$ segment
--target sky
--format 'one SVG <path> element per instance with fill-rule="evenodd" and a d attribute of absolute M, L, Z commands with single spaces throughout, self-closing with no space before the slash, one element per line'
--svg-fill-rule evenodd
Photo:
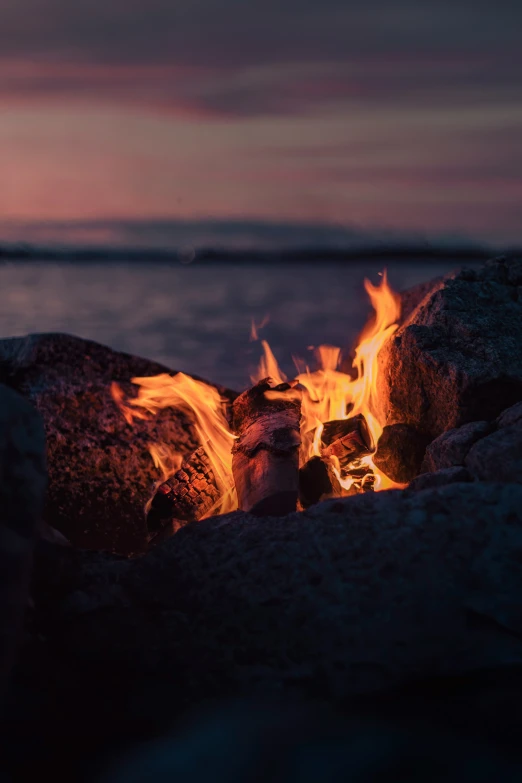
<path fill-rule="evenodd" d="M 435 236 L 459 236 L 501 243 L 522 243 L 522 2 L 514 0 L 203 0 L 0 0 L 0 234 L 30 239 L 40 225 L 60 234 L 111 241 L 117 226 L 137 224 L 152 231 L 167 221 L 209 220 L 311 223 Z"/>

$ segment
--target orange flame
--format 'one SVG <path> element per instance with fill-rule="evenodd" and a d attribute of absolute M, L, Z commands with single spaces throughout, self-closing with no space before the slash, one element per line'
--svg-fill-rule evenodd
<path fill-rule="evenodd" d="M 298 375 L 296 379 L 303 391 L 301 397 L 302 420 L 301 431 L 302 435 L 301 464 L 320 452 L 322 425 L 328 421 L 345 419 L 358 414 L 364 414 L 375 445 L 379 441 L 383 426 L 377 391 L 378 355 L 383 346 L 398 327 L 400 312 L 400 297 L 392 291 L 388 283 L 386 272 L 383 272 L 381 284 L 376 286 L 366 279 L 364 285 L 376 314 L 364 329 L 355 353 L 353 365 L 357 372 L 355 379 L 338 370 L 341 359 L 341 351 L 338 347 L 323 345 L 316 349 L 315 354 L 319 369 L 313 372 L 307 371 Z M 253 381 L 269 376 L 275 379 L 283 376 L 267 343 L 263 340 L 262 345 L 264 353 L 259 370 Z M 371 467 L 377 478 L 375 490 L 401 486 L 388 479 L 374 464 L 370 456 L 362 458 L 361 463 Z M 344 489 L 350 489 L 352 479 L 342 479 L 338 470 L 334 467 L 337 477 Z M 276 396 L 276 392 L 267 392 L 268 396 Z"/>
<path fill-rule="evenodd" d="M 319 369 L 313 372 L 305 365 L 295 360 L 298 367 L 305 367 L 290 384 L 295 387 L 284 393 L 286 398 L 293 395 L 300 398 L 302 414 L 301 431 L 301 465 L 313 456 L 321 454 L 321 437 L 324 423 L 344 419 L 363 413 L 375 445 L 382 433 L 383 425 L 377 390 L 378 354 L 397 328 L 400 315 L 400 297 L 390 289 L 385 271 L 380 285 L 374 286 L 366 279 L 365 287 L 376 314 L 362 332 L 353 362 L 356 378 L 338 370 L 341 360 L 341 349 L 323 344 L 314 350 Z M 215 388 L 181 373 L 174 375 L 162 374 L 157 376 L 131 379 L 139 386 L 137 398 L 126 400 L 123 390 L 116 384 L 111 385 L 112 396 L 130 425 L 136 419 L 146 419 L 163 408 L 176 407 L 188 411 L 193 418 L 198 441 L 205 450 L 212 466 L 220 496 L 219 501 L 206 515 L 237 510 L 237 497 L 233 481 L 231 448 L 235 437 L 230 431 L 225 414 L 225 402 Z M 160 470 L 163 482 L 180 467 L 182 457 L 174 448 L 164 444 L 155 444 L 149 449 L 155 465 Z M 262 340 L 263 356 L 257 373 L 251 381 L 269 378 L 276 384 L 287 382 L 286 376 L 280 369 L 267 341 Z M 360 459 L 360 464 L 370 467 L 376 477 L 375 490 L 403 486 L 394 483 L 378 470 L 369 455 Z M 333 469 L 344 490 L 348 490 L 353 482 L 351 478 L 342 478 L 338 464 L 333 457 Z M 267 318 L 258 326 L 252 324 L 251 339 L 258 339 L 258 330 L 266 324 Z M 281 392 L 271 390 L 266 395 L 277 397 Z"/>
<path fill-rule="evenodd" d="M 206 514 L 226 513 L 237 509 L 237 498 L 232 473 L 232 458 L 231 449 L 235 437 L 230 431 L 225 414 L 225 403 L 217 389 L 182 373 L 173 376 L 165 374 L 149 377 L 133 378 L 132 382 L 139 386 L 138 396 L 125 402 L 123 392 L 117 384 L 112 385 L 112 394 L 127 421 L 132 424 L 133 418 L 148 418 L 147 413 L 154 415 L 163 408 L 174 407 L 187 411 L 193 418 L 197 439 L 206 452 L 213 470 L 220 497 L 218 503 Z M 181 463 L 180 456 L 175 449 L 164 444 L 160 446 L 154 445 L 149 449 L 155 464 L 162 472 L 164 481 L 178 469 Z"/>

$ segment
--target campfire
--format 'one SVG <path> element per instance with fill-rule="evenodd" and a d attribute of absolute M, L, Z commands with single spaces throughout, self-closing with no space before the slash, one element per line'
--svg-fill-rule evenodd
<path fill-rule="evenodd" d="M 267 342 L 261 339 L 262 356 L 257 373 L 252 378 L 253 386 L 230 403 L 217 389 L 182 373 L 132 379 L 139 389 L 136 397 L 128 400 L 120 387 L 113 383 L 112 394 L 128 423 L 155 415 L 161 408 L 174 407 L 188 411 L 193 419 L 199 447 L 191 456 L 183 457 L 168 443 L 157 443 L 151 449 L 151 456 L 161 474 L 146 510 L 148 527 L 153 535 L 163 530 L 175 530 L 188 522 L 241 509 L 259 515 L 281 515 L 306 508 L 323 499 L 399 487 L 376 466 L 372 458 L 383 429 L 384 419 L 377 390 L 379 352 L 398 327 L 401 298 L 391 290 L 384 272 L 379 286 L 365 280 L 365 288 L 375 312 L 361 334 L 354 356 L 351 374 L 339 370 L 342 358 L 340 348 L 324 345 L 315 350 L 316 370 L 296 360 L 297 375 L 290 380 L 283 374 Z M 252 325 L 252 339 L 259 340 L 259 327 Z"/>

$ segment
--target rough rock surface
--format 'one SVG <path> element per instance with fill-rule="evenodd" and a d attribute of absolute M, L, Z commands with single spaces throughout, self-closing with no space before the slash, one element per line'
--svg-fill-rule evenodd
<path fill-rule="evenodd" d="M 443 433 L 427 447 L 422 466 L 422 472 L 438 471 L 456 466 L 463 466 L 466 458 L 473 444 L 490 433 L 493 427 L 489 422 L 471 422 L 460 427 L 449 430 Z"/>
<path fill-rule="evenodd" d="M 412 480 L 407 489 L 409 492 L 413 492 L 445 486 L 451 484 L 467 482 L 473 481 L 473 477 L 467 469 L 463 467 L 456 466 L 442 469 L 432 472 L 423 473 Z"/>
<path fill-rule="evenodd" d="M 471 741 L 461 726 L 458 730 L 422 720 L 397 721 L 395 716 L 385 719 L 366 716 L 344 716 L 313 705 L 263 705 L 246 702 L 222 707 L 191 721 L 179 730 L 137 749 L 129 749 L 105 771 L 98 783 L 141 783 L 148 780 L 157 783 L 191 783 L 208 779 L 208 770 L 212 769 L 212 783 L 236 783 L 254 780 L 259 783 L 405 783 L 445 781 L 443 783 L 489 783 L 494 780 L 504 783 L 519 783 L 522 773 L 521 760 L 507 757 L 499 748 Z"/>
<path fill-rule="evenodd" d="M 443 286 L 444 281 L 444 277 L 440 276 L 429 281 L 422 282 L 406 290 L 401 292 L 401 324 L 406 323 L 417 308 L 427 297 Z"/>
<path fill-rule="evenodd" d="M 25 766 L 26 779 L 70 765 L 64 778 L 77 780 L 106 748 L 156 736 L 197 704 L 220 697 L 300 697 L 370 709 L 396 723 L 399 715 L 417 723 L 420 716 L 440 715 L 441 725 L 487 730 L 520 746 L 522 687 L 522 569 L 522 486 L 474 483 L 453 485 L 417 493 L 395 491 L 328 501 L 285 518 L 257 518 L 240 512 L 191 524 L 141 558 L 131 559 L 38 542 L 32 593 L 35 605 L 8 702 L 11 719 L 4 735 L 15 765 Z M 27 733 L 24 720 L 29 714 L 38 731 Z"/>
<path fill-rule="evenodd" d="M 381 352 L 380 396 L 383 401 L 383 413 L 387 424 L 406 423 L 434 438 L 446 430 L 469 422 L 494 419 L 501 411 L 522 399 L 522 260 L 501 258 L 493 260 L 477 271 L 465 270 L 449 276 L 417 306 Z"/>
<path fill-rule="evenodd" d="M 5 682 L 13 660 L 13 656 L 28 599 L 33 547 L 43 510 L 46 485 L 45 442 L 43 423 L 40 416 L 28 402 L 10 389 L 0 384 L 0 701 L 4 694 Z"/>
<path fill-rule="evenodd" d="M 141 558 L 132 560 L 39 542 L 33 586 L 34 610 L 11 701 L 15 719 L 28 710 L 36 721 L 64 743 L 62 715 L 97 714 L 96 730 L 102 734 L 136 718 L 162 726 L 190 703 L 221 696 L 296 693 L 334 701 L 401 685 L 417 678 L 452 675 L 483 668 L 522 664 L 522 570 L 522 486 L 461 484 L 418 493 L 386 492 L 328 501 L 285 518 L 258 518 L 239 512 L 189 525 Z"/>
<path fill-rule="evenodd" d="M 478 479 L 483 481 L 512 482 L 522 484 L 522 421 L 520 420 L 513 424 L 504 426 L 488 436 L 478 441 L 471 449 L 465 460 L 466 467 Z"/>
<path fill-rule="evenodd" d="M 419 474 L 421 466 L 429 440 L 413 428 L 405 424 L 393 424 L 385 427 L 379 440 L 377 450 L 373 458 L 375 465 L 379 468 L 393 481 L 402 484 L 410 481 Z"/>
<path fill-rule="evenodd" d="M 496 423 L 497 423 L 498 428 L 503 428 L 508 426 L 513 425 L 522 421 L 522 401 L 502 412 L 502 413 L 498 418 Z"/>
<path fill-rule="evenodd" d="M 179 410 L 166 409 L 147 421 L 136 420 L 132 426 L 126 422 L 111 396 L 111 382 L 117 382 L 130 397 L 135 395 L 131 377 L 148 376 L 171 371 L 157 363 L 115 351 L 93 342 L 62 334 L 45 334 L 0 341 L 0 380 L 31 400 L 43 417 L 46 431 L 49 484 L 45 519 L 76 546 L 131 554 L 144 551 L 147 540 L 144 507 L 151 494 L 154 483 L 161 477 L 149 453 L 150 444 L 167 443 L 183 454 L 193 451 L 197 444 L 190 418 Z"/>

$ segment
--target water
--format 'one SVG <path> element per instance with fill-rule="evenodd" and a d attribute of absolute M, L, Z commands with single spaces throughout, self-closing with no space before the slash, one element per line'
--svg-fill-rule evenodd
<path fill-rule="evenodd" d="M 269 314 L 270 320 L 259 335 L 268 340 L 283 369 L 293 374 L 292 354 L 310 360 L 309 346 L 329 343 L 349 350 L 371 311 L 362 283 L 366 276 L 377 283 L 382 264 L 367 261 L 343 265 L 332 263 L 309 265 L 201 265 L 70 263 L 26 263 L 18 262 L 0 264 L 0 336 L 5 337 L 37 332 L 60 331 L 101 342 L 114 348 L 157 360 L 171 368 L 199 375 L 238 390 L 245 388 L 260 356 L 259 344 L 249 341 L 252 318 L 259 323 Z M 388 262 L 388 277 L 393 288 L 400 290 L 450 271 L 454 264 L 421 262 Z"/>

